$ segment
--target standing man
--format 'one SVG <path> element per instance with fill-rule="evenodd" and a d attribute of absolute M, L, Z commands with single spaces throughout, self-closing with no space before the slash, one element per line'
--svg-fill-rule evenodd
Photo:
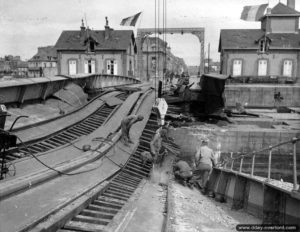
<path fill-rule="evenodd" d="M 194 158 L 194 164 L 195 170 L 194 172 L 195 176 L 195 180 L 199 186 L 201 190 L 202 194 L 206 192 L 208 178 L 213 166 L 215 166 L 216 163 L 214 153 L 212 149 L 208 147 L 208 140 L 204 138 L 200 147 L 197 151 Z"/>
<path fill-rule="evenodd" d="M 166 136 L 167 131 L 165 129 L 159 128 L 156 132 L 156 133 L 150 143 L 150 151 L 153 157 L 153 159 L 154 163 L 159 164 L 161 165 L 163 161 L 164 155 L 166 155 L 167 152 L 166 149 L 163 149 L 162 142 L 162 138 Z"/>
<path fill-rule="evenodd" d="M 130 129 L 134 123 L 138 122 L 143 120 L 145 118 L 141 115 L 130 115 L 126 117 L 121 121 L 121 131 L 122 129 L 121 141 L 127 146 L 130 144 L 128 143 L 133 143 L 131 139 L 130 138 L 130 133 L 129 135 Z"/>

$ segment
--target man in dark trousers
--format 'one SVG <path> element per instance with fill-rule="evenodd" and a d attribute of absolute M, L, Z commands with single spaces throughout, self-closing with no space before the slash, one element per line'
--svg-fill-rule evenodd
<path fill-rule="evenodd" d="M 126 117 L 121 121 L 121 131 L 122 129 L 121 141 L 127 146 L 130 144 L 128 143 L 133 143 L 131 139 L 130 138 L 130 134 L 129 134 L 131 126 L 137 122 L 141 121 L 145 118 L 141 115 L 130 115 Z"/>
<path fill-rule="evenodd" d="M 192 177 L 193 177 L 193 173 L 192 169 L 189 164 L 186 161 L 180 160 L 178 162 L 177 161 L 173 167 L 173 170 L 175 178 L 176 179 L 179 181 L 181 181 L 184 186 L 188 185 L 191 189 L 192 185 L 190 182 Z"/>

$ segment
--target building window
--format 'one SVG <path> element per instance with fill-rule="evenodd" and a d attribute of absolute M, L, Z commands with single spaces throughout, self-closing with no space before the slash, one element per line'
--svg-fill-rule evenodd
<path fill-rule="evenodd" d="M 156 57 L 152 57 L 151 60 L 151 67 L 154 71 L 156 68 Z"/>
<path fill-rule="evenodd" d="M 117 62 L 114 60 L 109 60 L 105 61 L 107 62 L 107 74 L 116 75 L 118 74 L 117 69 Z"/>
<path fill-rule="evenodd" d="M 259 59 L 261 60 L 258 60 L 258 76 L 265 76 L 267 75 L 267 71 L 268 65 L 267 60 L 263 59 Z"/>
<path fill-rule="evenodd" d="M 94 52 L 95 50 L 95 42 L 94 41 L 90 41 L 89 44 L 89 50 L 90 52 Z"/>
<path fill-rule="evenodd" d="M 69 62 L 69 75 L 76 75 L 77 73 L 77 61 L 75 60 L 69 60 L 68 64 Z"/>
<path fill-rule="evenodd" d="M 261 40 L 259 44 L 260 44 L 260 48 L 259 46 L 260 52 L 264 53 L 265 51 L 265 41 L 263 40 Z"/>
<path fill-rule="evenodd" d="M 293 64 L 292 60 L 284 60 L 283 65 L 283 76 L 291 77 L 292 76 Z"/>
<path fill-rule="evenodd" d="M 242 60 L 240 59 L 236 59 L 234 60 L 233 61 L 233 66 L 232 71 L 233 69 L 232 74 L 234 76 L 241 76 L 242 74 Z"/>
<path fill-rule="evenodd" d="M 88 74 L 89 73 L 95 73 L 95 60 L 85 60 L 84 67 L 84 73 Z"/>
<path fill-rule="evenodd" d="M 259 51 L 260 53 L 264 53 L 268 52 L 269 44 L 270 41 L 268 37 L 267 39 L 266 37 L 260 40 L 259 41 Z"/>

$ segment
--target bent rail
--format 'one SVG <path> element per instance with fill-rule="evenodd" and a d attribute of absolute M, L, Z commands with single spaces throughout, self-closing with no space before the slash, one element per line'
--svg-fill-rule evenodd
<path fill-rule="evenodd" d="M 271 172 L 272 154 L 272 150 L 275 148 L 282 146 L 282 145 L 291 144 L 293 145 L 293 190 L 297 192 L 297 169 L 296 148 L 296 144 L 300 139 L 300 138 L 296 138 L 296 137 L 292 139 L 284 142 L 279 143 L 275 145 L 264 148 L 258 151 L 255 151 L 244 154 L 237 157 L 233 157 L 233 152 L 231 152 L 230 159 L 226 160 L 224 165 L 224 169 L 228 169 L 227 167 L 228 163 L 231 163 L 230 170 L 233 171 L 233 165 L 235 160 L 240 160 L 239 173 L 242 173 L 243 162 L 244 158 L 248 156 L 252 156 L 251 172 L 250 175 L 252 178 L 254 174 L 255 164 L 255 158 L 256 154 L 263 153 L 261 152 L 269 151 L 268 158 L 268 170 L 267 181 L 270 181 L 271 177 Z"/>

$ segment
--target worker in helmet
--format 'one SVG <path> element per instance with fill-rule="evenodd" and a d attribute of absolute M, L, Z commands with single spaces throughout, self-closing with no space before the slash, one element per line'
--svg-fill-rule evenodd
<path fill-rule="evenodd" d="M 133 143 L 131 139 L 130 138 L 130 129 L 134 123 L 141 121 L 145 118 L 141 115 L 130 115 L 126 117 L 121 121 L 121 129 L 122 133 L 121 137 L 121 141 L 127 146 L 130 144 L 128 143 Z"/>

